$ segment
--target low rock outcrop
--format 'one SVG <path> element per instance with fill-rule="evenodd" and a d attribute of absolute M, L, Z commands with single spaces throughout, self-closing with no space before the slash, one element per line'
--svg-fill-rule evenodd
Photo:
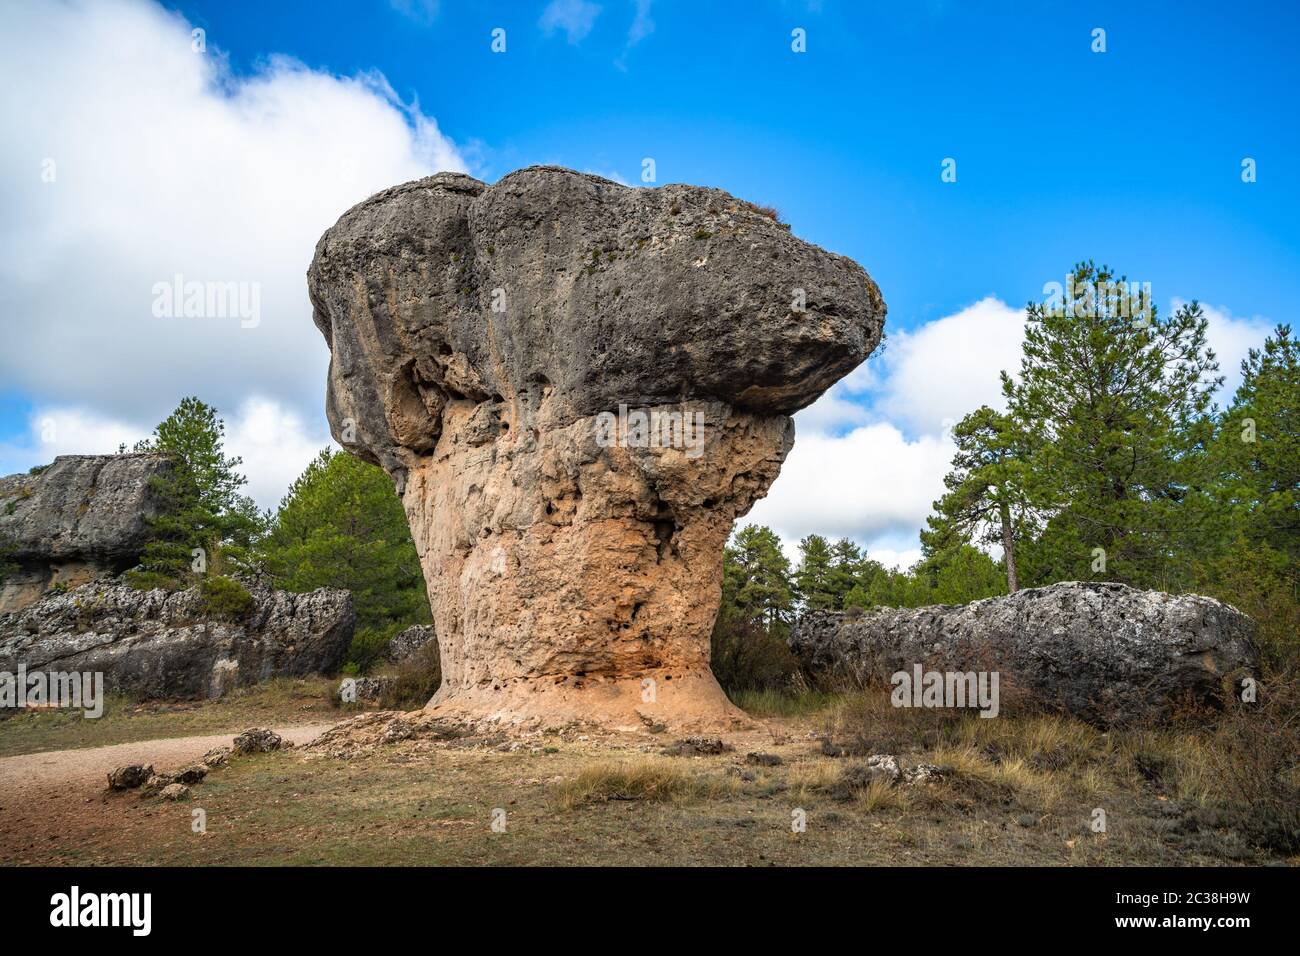
<path fill-rule="evenodd" d="M 90 583 L 64 593 L 51 593 L 20 611 L 0 614 L 0 671 L 14 672 L 20 664 L 29 671 L 103 672 L 106 691 L 124 691 L 143 698 L 187 698 L 216 697 L 232 687 L 250 684 L 274 676 L 301 676 L 338 669 L 354 634 L 355 615 L 351 593 L 332 588 L 299 594 L 252 587 L 253 608 L 237 621 L 209 618 L 198 589 L 173 592 L 161 590 L 139 591 L 117 581 Z"/>
<path fill-rule="evenodd" d="M 398 633 L 390 642 L 388 653 L 390 660 L 397 662 L 409 660 L 431 643 L 436 641 L 436 634 L 434 628 L 430 625 L 413 625 Z"/>
<path fill-rule="evenodd" d="M 158 513 L 159 502 L 149 479 L 165 474 L 171 466 L 166 456 L 143 452 L 139 454 L 61 456 L 43 470 L 0 478 L 0 557 L 13 566 L 0 582 L 0 612 L 18 610 L 36 600 L 48 588 L 59 583 L 72 588 L 97 578 L 110 577 L 134 565 L 146 541 L 148 520 Z"/>
<path fill-rule="evenodd" d="M 735 521 L 767 492 L 794 440 L 792 416 L 864 360 L 880 339 L 886 309 L 876 285 L 856 262 L 801 241 L 767 212 L 718 190 L 678 185 L 636 189 L 557 167 L 530 167 L 489 186 L 460 174 L 442 174 L 385 190 L 350 210 L 320 239 L 307 277 L 315 321 L 332 350 L 326 404 L 333 435 L 351 452 L 388 470 L 403 500 L 427 582 L 444 679 L 430 706 L 441 715 L 522 725 L 587 721 L 613 727 L 723 728 L 746 718 L 728 702 L 709 669 L 709 635 L 719 605 L 723 547 Z"/>
<path fill-rule="evenodd" d="M 1182 700 L 1203 703 L 1219 700 L 1257 665 L 1251 620 L 1230 606 L 1208 597 L 1136 590 L 1120 584 L 1068 582 L 958 606 L 938 606 L 909 609 L 878 609 L 859 614 L 822 612 L 807 615 L 792 629 L 790 647 L 815 671 L 837 671 L 859 681 L 878 681 L 886 685 L 897 671 L 912 674 L 918 664 L 924 671 L 999 672 L 1001 695 L 1027 694 L 1035 702 L 1102 724 L 1157 717 Z"/>

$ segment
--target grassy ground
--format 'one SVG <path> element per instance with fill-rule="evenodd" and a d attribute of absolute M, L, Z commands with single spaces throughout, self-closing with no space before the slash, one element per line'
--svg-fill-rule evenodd
<path fill-rule="evenodd" d="M 239 731 L 248 727 L 273 722 L 308 723 L 338 719 L 341 713 L 329 704 L 329 692 L 339 684 L 336 679 L 312 678 L 308 679 L 274 679 L 230 693 L 219 701 L 154 701 L 137 703 L 120 696 L 107 697 L 103 714 L 94 720 L 66 710 L 20 711 L 0 719 L 0 757 L 60 749 L 94 747 L 145 740 Z"/>
<path fill-rule="evenodd" d="M 689 757 L 659 755 L 665 740 L 540 737 L 513 743 L 500 738 L 441 741 L 417 737 L 342 760 L 295 751 L 237 758 L 194 788 L 192 800 L 175 804 L 104 792 L 74 797 L 83 807 L 61 817 L 58 838 L 29 840 L 21 847 L 0 845 L 0 862 L 80 864 L 703 864 L 734 865 L 823 864 L 1260 864 L 1297 861 L 1283 836 L 1296 830 L 1292 781 L 1235 781 L 1277 771 L 1268 735 L 1255 729 L 1244 739 L 1230 718 L 1204 727 L 1105 733 L 1065 717 L 1027 716 L 989 720 L 891 708 L 880 694 L 741 699 L 755 712 L 769 712 L 768 730 L 721 754 Z M 236 728 L 263 721 L 232 700 L 183 710 L 112 718 L 120 723 L 146 719 L 181 734 L 222 724 Z M 862 779 L 863 755 L 884 751 L 897 754 L 904 768 L 923 762 L 945 767 L 938 783 L 891 786 Z M 304 714 L 309 686 L 287 685 L 248 695 L 281 719 Z M 43 729 L 45 743 L 86 747 L 84 730 L 73 723 Z M 746 758 L 751 747 L 781 759 L 766 767 Z M 1294 773 L 1293 738 L 1286 737 L 1279 760 Z M 194 810 L 206 815 L 206 833 L 193 832 Z M 1105 832 L 1097 832 L 1098 810 L 1105 814 Z"/>

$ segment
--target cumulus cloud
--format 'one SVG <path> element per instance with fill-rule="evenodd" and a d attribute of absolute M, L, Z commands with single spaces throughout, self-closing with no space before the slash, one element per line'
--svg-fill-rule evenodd
<path fill-rule="evenodd" d="M 348 207 L 381 188 L 443 169 L 465 170 L 460 152 L 416 105 L 403 104 L 380 74 L 339 77 L 274 57 L 251 76 L 234 75 L 219 52 L 220 34 L 207 33 L 204 52 L 195 52 L 190 25 L 179 15 L 136 0 L 106 0 L 92 3 L 27 3 L 8 8 L 0 42 L 0 204 L 0 307 L 6 316 L 6 344 L 0 355 L 0 381 L 38 406 L 58 406 L 146 431 L 188 393 L 225 409 L 236 408 L 256 392 L 304 419 L 319 417 L 329 352 L 311 320 L 304 275 L 319 235 Z M 173 318 L 154 316 L 155 286 L 179 276 L 186 282 L 241 284 L 259 295 L 260 319 L 255 325 L 231 317 Z"/>
<path fill-rule="evenodd" d="M 1024 312 L 990 296 L 951 315 L 924 324 L 915 330 L 890 333 L 882 364 L 883 379 L 874 401 L 878 413 L 915 434 L 936 434 L 982 404 L 1003 408 L 999 371 L 1015 372 L 1019 366 L 1024 330 Z"/>
<path fill-rule="evenodd" d="M 298 412 L 264 396 L 252 396 L 223 417 L 226 423 L 225 454 L 244 459 L 238 470 L 249 479 L 243 490 L 263 508 L 275 508 L 289 485 L 323 447 L 334 445 L 322 418 L 309 422 Z M 109 417 L 86 407 L 36 407 L 27 419 L 27 432 L 14 441 L 0 445 L 0 459 L 6 463 L 5 472 L 25 470 L 67 454 L 112 454 L 123 445 L 129 450 L 138 441 L 148 437 L 153 429 Z"/>
<path fill-rule="evenodd" d="M 545 8 L 538 22 L 540 27 L 547 36 L 551 36 L 558 30 L 564 31 L 570 44 L 577 44 L 590 33 L 601 10 L 600 6 L 587 0 L 552 0 Z"/>
<path fill-rule="evenodd" d="M 810 533 L 852 538 L 877 560 L 891 567 L 907 567 L 920 558 L 919 535 L 934 501 L 941 496 L 954 449 L 950 434 L 952 424 L 981 404 L 1004 409 L 998 371 L 1018 371 L 1024 332 L 1024 313 L 991 296 L 910 331 L 890 332 L 885 354 L 871 358 L 796 417 L 797 441 L 768 497 L 757 503 L 745 523 L 767 524 L 781 535 L 786 554 L 797 561 L 797 540 Z M 1259 348 L 1274 324 L 1262 317 L 1235 318 L 1227 308 L 1204 307 L 1208 322 L 1207 341 L 1218 356 L 1226 382 L 1218 400 L 1226 405 L 1240 381 L 1239 365 L 1251 347 Z M 1177 310 L 1185 301 L 1175 297 L 1170 312 Z"/>
<path fill-rule="evenodd" d="M 1210 347 L 1216 354 L 1224 384 L 1216 395 L 1216 399 L 1221 408 L 1228 406 L 1241 382 L 1240 366 L 1251 348 L 1260 348 L 1276 324 L 1260 316 L 1246 318 L 1233 316 L 1227 307 L 1212 307 L 1202 304 L 1207 323 L 1206 337 Z M 1187 303 L 1176 296 L 1171 303 L 1171 314 Z"/>
<path fill-rule="evenodd" d="M 812 531 L 834 538 L 845 536 L 866 543 L 885 536 L 913 534 L 922 526 L 933 501 L 943 493 L 942 479 L 954 451 L 950 439 L 943 435 L 924 435 L 909 441 L 898 428 L 885 422 L 858 427 L 839 437 L 816 432 L 797 435 L 796 444 L 768 496 L 757 503 L 746 520 L 770 526 L 785 538 L 798 539 Z"/>

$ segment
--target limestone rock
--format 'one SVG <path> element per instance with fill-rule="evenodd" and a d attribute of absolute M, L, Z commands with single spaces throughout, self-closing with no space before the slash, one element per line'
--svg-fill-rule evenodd
<path fill-rule="evenodd" d="M 146 797 L 157 796 L 166 788 L 174 784 L 175 782 L 174 776 L 170 774 L 162 774 L 154 773 L 148 777 L 141 789 L 141 797 Z"/>
<path fill-rule="evenodd" d="M 398 633 L 390 642 L 388 656 L 393 662 L 400 662 L 410 659 L 432 642 L 436 642 L 436 636 L 435 629 L 430 625 L 413 625 Z"/>
<path fill-rule="evenodd" d="M 209 771 L 209 767 L 202 763 L 187 766 L 177 771 L 174 775 L 174 780 L 179 783 L 189 785 L 193 785 L 201 782 L 206 776 Z"/>
<path fill-rule="evenodd" d="M 641 190 L 556 167 L 532 167 L 487 186 L 464 175 L 442 174 L 385 190 L 348 211 L 320 240 L 307 278 L 316 321 L 332 351 L 326 407 L 335 437 L 350 451 L 387 469 L 402 496 L 427 581 L 444 681 L 430 705 L 439 713 L 516 724 L 591 722 L 628 729 L 664 724 L 680 730 L 724 727 L 745 719 L 725 698 L 708 668 L 709 634 L 720 598 L 722 549 L 734 522 L 769 488 L 793 442 L 792 415 L 867 357 L 881 336 L 886 308 L 876 286 L 857 264 L 797 239 L 758 208 L 718 190 L 676 185 Z"/>
<path fill-rule="evenodd" d="M 271 752 L 280 749 L 284 742 L 281 737 L 270 729 L 262 728 L 249 728 L 233 739 L 233 752 L 242 754 Z"/>
<path fill-rule="evenodd" d="M 113 575 L 136 564 L 147 537 L 147 520 L 158 513 L 159 501 L 149 479 L 164 475 L 171 466 L 166 456 L 151 454 L 61 456 L 38 472 L 0 477 L 0 551 L 18 566 L 0 582 L 0 612 L 22 609 L 53 585 L 73 587 L 97 578 Z"/>
<path fill-rule="evenodd" d="M 353 635 L 355 616 L 350 593 L 330 588 L 301 594 L 250 587 L 255 605 L 246 617 L 238 621 L 207 619 L 197 587 L 186 591 L 138 590 L 117 581 L 89 583 L 66 593 L 51 593 L 21 611 L 0 614 L 0 670 L 14 671 L 20 663 L 28 669 L 103 673 L 107 692 L 127 692 L 139 698 L 184 698 L 217 697 L 230 688 L 251 684 L 273 676 L 299 676 L 335 670 L 342 662 Z"/>
<path fill-rule="evenodd" d="M 127 765 L 115 769 L 107 775 L 109 789 L 116 790 L 136 789 L 146 783 L 153 774 L 153 767 L 149 765 Z"/>
<path fill-rule="evenodd" d="M 210 750 L 203 756 L 202 761 L 203 765 L 211 769 L 223 766 L 227 763 L 233 751 L 232 747 L 228 746 L 220 746 Z"/>
<path fill-rule="evenodd" d="M 1067 582 L 958 606 L 871 610 L 856 616 L 823 612 L 804 616 L 791 632 L 790 646 L 814 671 L 839 671 L 859 681 L 889 682 L 892 674 L 922 665 L 925 670 L 999 672 L 1000 697 L 1026 694 L 1032 701 L 1102 724 L 1161 716 L 1182 699 L 1205 704 L 1219 699 L 1258 665 L 1251 620 L 1233 608 L 1209 597 L 1136 590 L 1120 584 Z"/>
<path fill-rule="evenodd" d="M 187 800 L 190 796 L 191 792 L 189 787 L 181 783 L 172 783 L 162 788 L 158 795 L 163 799 L 174 801 Z"/>

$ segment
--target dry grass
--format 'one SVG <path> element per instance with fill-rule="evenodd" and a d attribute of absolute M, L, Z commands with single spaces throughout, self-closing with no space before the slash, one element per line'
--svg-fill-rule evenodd
<path fill-rule="evenodd" d="M 568 810 L 595 802 L 616 800 L 629 801 L 642 800 L 663 802 L 717 796 L 732 792 L 737 788 L 734 782 L 716 777 L 692 774 L 678 764 L 664 758 L 645 758 L 634 760 L 602 761 L 587 765 L 573 778 L 556 785 L 552 793 L 558 807 Z"/>
<path fill-rule="evenodd" d="M 1160 727 L 1101 730 L 1060 715 L 1028 713 L 988 719 L 947 711 L 895 709 L 874 689 L 823 698 L 820 710 L 806 694 L 786 704 L 766 695 L 753 697 L 780 715 L 767 719 L 776 735 L 756 748 L 779 755 L 782 763 L 759 767 L 744 758 L 749 742 L 729 753 L 689 758 L 648 755 L 643 741 L 584 741 L 548 736 L 514 752 L 499 752 L 500 740 L 410 740 L 348 761 L 310 760 L 292 752 L 233 763 L 197 788 L 213 826 L 209 839 L 192 840 L 186 820 L 162 806 L 149 815 L 130 811 L 136 802 L 107 798 L 90 813 L 83 794 L 65 793 L 77 830 L 0 846 L 0 862 L 265 862 L 585 864 L 950 864 L 1195 865 L 1274 862 L 1297 852 L 1297 709 L 1282 687 L 1269 686 L 1268 706 L 1198 716 Z M 935 783 L 893 785 L 860 772 L 870 753 L 893 753 L 905 769 L 921 762 L 948 768 Z M 178 723 L 177 731 L 230 718 L 225 704 L 149 716 Z M 508 832 L 494 834 L 489 825 L 494 808 L 508 809 Z M 807 832 L 791 833 L 791 813 L 806 811 Z M 1096 809 L 1106 811 L 1107 832 L 1090 827 Z M 843 757 L 823 755 L 824 737 L 847 752 Z M 81 731 L 74 725 L 48 729 L 48 739 Z M 300 706 L 279 687 L 276 708 Z"/>

